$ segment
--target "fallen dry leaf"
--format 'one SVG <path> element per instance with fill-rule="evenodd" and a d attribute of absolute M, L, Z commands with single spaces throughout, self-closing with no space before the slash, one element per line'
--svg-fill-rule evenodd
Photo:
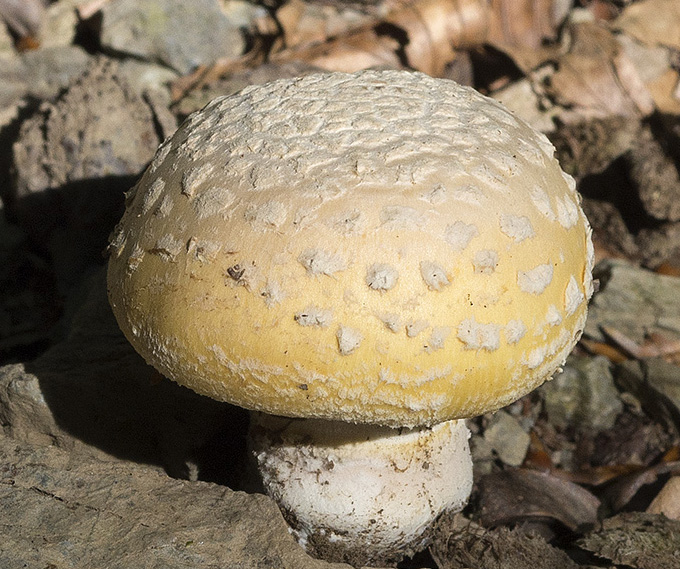
<path fill-rule="evenodd" d="M 546 79 L 545 92 L 555 103 L 570 110 L 580 121 L 584 118 L 602 118 L 614 115 L 637 118 L 651 114 L 655 108 L 653 102 L 637 72 L 611 32 L 602 26 L 592 23 L 581 23 L 569 27 L 571 46 L 569 50 L 557 60 L 555 72 Z"/>
<path fill-rule="evenodd" d="M 441 76 L 447 66 L 455 57 L 455 50 L 481 44 L 486 38 L 490 14 L 486 0 L 420 0 L 416 1 L 395 1 L 384 17 L 358 29 L 353 29 L 322 41 L 318 41 L 324 32 L 302 34 L 290 32 L 287 48 L 273 55 L 276 61 L 298 59 L 330 71 L 355 71 L 377 65 L 396 67 L 407 66 L 434 76 Z M 293 8 L 287 8 L 283 14 L 289 26 L 294 19 Z M 317 43 L 294 44 L 302 38 L 317 38 Z"/>
<path fill-rule="evenodd" d="M 523 72 L 528 74 L 546 61 L 553 59 L 560 53 L 561 47 L 556 41 L 558 29 L 565 15 L 564 4 L 556 0 L 491 0 L 488 43 L 510 57 Z"/>
<path fill-rule="evenodd" d="M 647 513 L 662 514 L 671 519 L 680 520 L 680 476 L 676 475 L 671 477 L 656 496 L 645 512 Z"/>
<path fill-rule="evenodd" d="M 602 329 L 606 336 L 612 340 L 620 349 L 629 354 L 633 358 L 640 359 L 656 357 L 670 356 L 680 352 L 680 340 L 672 340 L 658 333 L 652 333 L 647 336 L 642 344 L 639 344 L 628 337 L 620 331 L 610 326 L 604 326 Z"/>
<path fill-rule="evenodd" d="M 612 512 L 618 512 L 627 507 L 636 495 L 643 487 L 657 482 L 659 476 L 670 474 L 680 474 L 680 462 L 672 462 L 668 463 L 660 463 L 614 479 L 606 489 L 603 494 L 603 500 Z"/>
<path fill-rule="evenodd" d="M 337 37 L 352 31 L 375 23 L 381 16 L 381 12 L 385 11 L 385 3 L 381 2 L 379 7 L 346 5 L 342 3 L 333 3 L 296 0 L 288 0 L 279 7 L 276 12 L 276 18 L 283 33 L 283 46 L 290 47 L 321 43 L 331 38 Z"/>
<path fill-rule="evenodd" d="M 575 484 L 551 474 L 524 469 L 510 469 L 485 476 L 480 483 L 481 520 L 483 525 L 489 527 L 525 522 L 534 519 L 549 519 L 557 521 L 573 532 L 596 523 L 600 501 L 590 492 Z"/>
<path fill-rule="evenodd" d="M 581 338 L 580 343 L 591 355 L 602 355 L 608 359 L 613 363 L 620 363 L 630 358 L 630 355 L 619 349 L 607 343 L 591 340 L 587 338 Z"/>
<path fill-rule="evenodd" d="M 550 455 L 543 442 L 535 431 L 533 429 L 530 433 L 530 443 L 522 465 L 523 468 L 545 472 L 553 470 L 554 466 Z"/>
<path fill-rule="evenodd" d="M 676 49 L 680 49 L 680 3 L 676 0 L 643 0 L 629 4 L 615 21 L 613 26 L 647 45 L 664 45 Z"/>
<path fill-rule="evenodd" d="M 371 28 L 336 38 L 322 43 L 285 50 L 273 54 L 271 60 L 278 63 L 297 60 L 328 71 L 345 72 L 353 72 L 372 67 L 387 67 L 397 69 L 403 67 L 398 54 L 401 43 L 389 33 L 381 33 L 381 29 Z"/>

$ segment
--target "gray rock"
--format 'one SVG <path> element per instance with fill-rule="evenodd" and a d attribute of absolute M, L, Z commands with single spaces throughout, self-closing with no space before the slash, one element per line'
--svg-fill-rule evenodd
<path fill-rule="evenodd" d="M 156 125 L 165 123 L 158 116 L 159 110 L 134 91 L 119 77 L 115 62 L 100 58 L 55 103 L 44 103 L 37 113 L 23 123 L 13 149 L 14 186 L 12 199 L 13 213 L 30 238 L 52 256 L 60 292 L 67 293 L 78 281 L 88 265 L 101 261 L 109 232 L 123 213 L 123 193 L 132 186 L 137 176 L 144 168 L 165 136 Z"/>
<path fill-rule="evenodd" d="M 551 424 L 559 428 L 573 426 L 580 430 L 603 430 L 613 427 L 618 415 L 624 407 L 618 396 L 618 391 L 615 385 L 608 360 L 601 356 L 595 358 L 571 356 L 567 361 L 562 373 L 556 374 L 552 380 L 546 383 L 540 388 L 544 398 L 544 405 Z"/>
<path fill-rule="evenodd" d="M 92 60 L 85 50 L 78 46 L 65 45 L 61 46 L 47 47 L 36 50 L 27 51 L 21 55 L 25 71 L 25 76 L 28 85 L 27 94 L 39 99 L 48 99 L 54 97 L 58 92 L 83 73 Z"/>
<path fill-rule="evenodd" d="M 635 145 L 635 150 L 629 156 L 631 178 L 637 183 L 639 197 L 644 210 L 657 220 L 667 220 L 677 222 L 680 218 L 680 203 L 678 199 L 678 188 L 680 180 L 676 164 L 664 151 L 661 143 L 654 136 L 649 129 L 641 129 Z M 667 144 L 672 147 L 678 143 L 678 137 L 669 130 L 666 134 Z"/>
<path fill-rule="evenodd" d="M 4 521 L 0 549 L 0 566 L 6 569 L 61 567 L 105 567 L 109 569 L 149 568 L 168 569 L 231 568 L 235 569 L 268 568 L 324 569 L 349 567 L 345 565 L 333 565 L 311 558 L 296 544 L 275 504 L 264 495 L 250 495 L 211 483 L 177 480 L 152 467 L 127 462 L 90 460 L 51 446 L 32 447 L 0 434 L 0 510 Z"/>
<path fill-rule="evenodd" d="M 67 86 L 71 80 L 83 73 L 90 60 L 90 56 L 81 48 L 76 46 L 63 46 L 29 51 L 18 55 L 1 57 L 0 62 L 0 106 L 5 107 L 18 104 L 22 97 L 29 96 L 39 99 L 46 99 L 56 96 L 59 91 Z"/>
<path fill-rule="evenodd" d="M 680 305 L 677 301 L 680 296 L 680 279 L 652 272 L 618 260 L 608 260 L 596 265 L 595 276 L 600 279 L 601 289 L 592 299 L 584 334 L 588 337 L 603 342 L 606 337 L 602 329 L 608 327 L 618 331 L 638 343 L 643 341 L 646 334 L 657 332 L 671 339 L 680 339 L 680 329 L 674 329 L 680 321 Z"/>
<path fill-rule="evenodd" d="M 218 0 L 193 0 L 189 3 L 172 0 L 120 0 L 104 4 L 102 11 L 102 21 L 101 44 L 106 49 L 133 56 L 146 61 L 162 63 L 183 74 L 188 73 L 198 65 L 207 64 L 219 58 L 237 57 L 243 53 L 245 45 L 244 39 L 238 27 L 228 19 L 221 9 Z"/>
<path fill-rule="evenodd" d="M 171 102 L 169 87 L 170 83 L 179 77 L 178 73 L 167 67 L 159 64 L 146 62 L 130 58 L 120 62 L 119 70 L 121 74 L 136 93 L 145 93 L 150 91 L 163 93 L 166 98 L 166 106 L 169 107 Z"/>
<path fill-rule="evenodd" d="M 15 52 L 13 40 L 5 23 L 0 20 L 0 62 L 7 58 L 9 58 L 13 56 Z"/>
<path fill-rule="evenodd" d="M 530 436 L 522 428 L 517 420 L 508 413 L 501 410 L 492 415 L 489 424 L 484 432 L 484 438 L 486 441 L 496 453 L 503 463 L 510 466 L 517 466 L 521 465 L 523 461 L 530 443 Z"/>
<path fill-rule="evenodd" d="M 666 425 L 669 430 L 680 433 L 680 367 L 673 363 L 668 362 L 660 358 L 649 358 L 641 361 L 631 360 L 621 363 L 616 370 L 616 379 L 622 388 L 629 392 L 639 400 L 647 415 Z"/>
<path fill-rule="evenodd" d="M 34 36 L 40 28 L 44 14 L 44 2 L 41 0 L 0 0 L 0 21 L 4 21 L 11 30 L 19 37 Z"/>
<path fill-rule="evenodd" d="M 78 456 L 110 460 L 114 458 L 158 465 L 177 477 L 189 478 L 191 469 L 202 469 L 201 449 L 220 432 L 230 431 L 235 441 L 245 437 L 245 424 L 241 410 L 198 395 L 158 376 L 134 351 L 119 331 L 106 297 L 105 270 L 99 269 L 83 286 L 79 305 L 67 319 L 67 337 L 31 363 L 6 365 L 0 369 L 0 421 L 6 434 L 16 440 L 35 445 L 55 445 Z"/>
<path fill-rule="evenodd" d="M 64 46 L 71 45 L 75 38 L 79 20 L 77 12 L 78 7 L 84 3 L 80 0 L 58 0 L 47 5 L 43 19 L 42 25 L 39 32 L 39 36 L 41 48 L 57 46 Z"/>
<path fill-rule="evenodd" d="M 78 308 L 71 317 L 66 338 L 31 363 L 7 365 L 0 369 L 0 515 L 4 521 L 0 549 L 0 565 L 3 569 L 65 567 L 196 569 L 203 567 L 323 569 L 332 565 L 308 557 L 294 541 L 274 502 L 262 495 L 232 491 L 228 486 L 205 482 L 210 464 L 203 450 L 212 439 L 212 460 L 217 454 L 224 468 L 242 472 L 246 426 L 240 409 L 200 396 L 154 374 L 124 339 L 108 306 L 103 268 L 88 279 Z"/>
<path fill-rule="evenodd" d="M 666 399 L 674 408 L 676 419 L 680 419 L 680 367 L 674 363 L 668 362 L 660 358 L 652 358 L 645 361 L 647 383 L 653 389 L 662 397 Z M 680 433 L 680 421 L 676 423 L 676 427 Z"/>
<path fill-rule="evenodd" d="M 494 467 L 495 457 L 491 443 L 482 436 L 474 433 L 470 438 L 470 450 L 473 462 L 473 475 L 475 481 L 492 472 Z"/>

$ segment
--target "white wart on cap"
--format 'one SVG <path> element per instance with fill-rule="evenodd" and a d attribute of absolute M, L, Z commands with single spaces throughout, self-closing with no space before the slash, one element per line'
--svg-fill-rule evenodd
<path fill-rule="evenodd" d="M 571 178 L 561 171 L 548 140 L 493 101 L 455 83 L 408 72 L 371 71 L 358 74 L 321 74 L 251 87 L 234 96 L 218 99 L 190 117 L 162 147 L 132 194 L 111 246 L 108 293 L 120 326 L 134 347 L 163 374 L 205 395 L 271 414 L 403 426 L 427 425 L 495 410 L 538 386 L 561 365 L 581 333 L 592 288 L 590 231 Z"/>

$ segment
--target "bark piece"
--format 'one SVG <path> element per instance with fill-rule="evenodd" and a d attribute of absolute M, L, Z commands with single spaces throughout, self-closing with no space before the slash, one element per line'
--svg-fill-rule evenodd
<path fill-rule="evenodd" d="M 445 517 L 440 523 L 437 538 L 430 550 L 439 569 L 467 569 L 473 567 L 477 569 L 553 569 L 557 566 L 561 569 L 575 569 L 577 566 L 565 552 L 552 546 L 542 537 L 534 533 L 526 533 L 519 529 L 500 528 L 496 530 L 487 530 L 466 519 Z"/>
<path fill-rule="evenodd" d="M 680 522 L 666 519 L 662 516 L 642 513 L 628 513 L 618 515 L 604 521 L 601 528 L 592 532 L 578 542 L 580 547 L 607 561 L 636 569 L 656 569 L 660 568 L 675 569 L 680 568 L 680 560 L 677 555 L 680 545 Z"/>

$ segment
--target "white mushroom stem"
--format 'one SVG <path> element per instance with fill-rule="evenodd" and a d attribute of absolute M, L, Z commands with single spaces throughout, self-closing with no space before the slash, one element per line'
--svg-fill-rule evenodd
<path fill-rule="evenodd" d="M 251 421 L 251 444 L 266 491 L 276 501 L 291 525 L 300 543 L 313 553 L 322 553 L 326 560 L 359 562 L 363 564 L 382 562 L 415 552 L 427 545 L 430 528 L 438 516 L 445 511 L 459 511 L 466 503 L 472 487 L 472 463 L 468 446 L 469 432 L 463 421 L 447 421 L 430 428 L 403 429 L 311 419 L 292 419 L 253 413 Z"/>

